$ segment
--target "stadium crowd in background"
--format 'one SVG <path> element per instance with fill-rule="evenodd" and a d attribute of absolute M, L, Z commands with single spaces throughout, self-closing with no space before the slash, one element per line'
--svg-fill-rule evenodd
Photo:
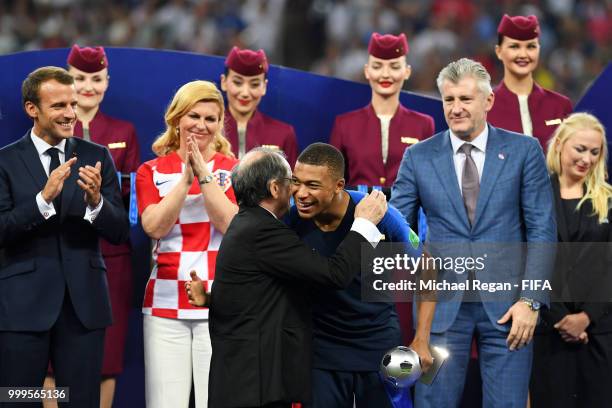
<path fill-rule="evenodd" d="M 497 25 L 504 12 L 513 15 L 537 15 L 541 25 L 541 62 L 534 76 L 539 85 L 569 96 L 575 104 L 589 84 L 602 70 L 612 56 L 612 3 L 608 1 L 588 0 L 527 0 L 520 2 L 505 0 L 428 0 L 410 1 L 388 0 L 208 0 L 137 0 L 104 2 L 88 0 L 1 0 L 0 5 L 0 54 L 44 48 L 68 47 L 75 43 L 127 47 L 162 48 L 225 56 L 234 44 L 241 48 L 264 49 L 271 63 L 363 82 L 363 61 L 367 59 L 367 44 L 372 32 L 405 32 L 410 43 L 413 74 L 407 86 L 411 91 L 437 96 L 434 76 L 449 61 L 465 56 L 480 61 L 491 74 L 493 85 L 501 80 L 503 69 L 494 52 L 497 36 Z"/>

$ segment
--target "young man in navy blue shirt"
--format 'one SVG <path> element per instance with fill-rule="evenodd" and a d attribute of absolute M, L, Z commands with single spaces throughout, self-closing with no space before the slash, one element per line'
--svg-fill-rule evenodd
<path fill-rule="evenodd" d="M 313 291 L 313 392 L 311 408 L 352 407 L 354 402 L 356 407 L 392 407 L 378 374 L 380 361 L 387 350 L 401 344 L 400 324 L 393 303 L 365 302 L 361 300 L 361 277 L 359 273 L 345 290 L 334 290 L 319 288 Z M 344 176 L 345 163 L 342 154 L 333 146 L 322 143 L 316 143 L 307 147 L 299 156 L 293 173 L 292 192 L 295 203 L 287 217 L 287 223 L 302 239 L 322 255 L 331 256 L 349 231 L 354 218 L 355 205 L 366 195 L 360 192 L 344 190 L 345 183 Z M 419 354 L 424 370 L 433 362 L 428 348 L 429 340 L 429 330 L 435 306 L 434 302 L 420 302 L 417 307 L 419 316 L 415 339 L 410 346 Z M 389 207 L 385 216 L 377 227 L 385 236 L 386 242 L 408 242 L 410 229 L 401 214 L 394 207 Z"/>

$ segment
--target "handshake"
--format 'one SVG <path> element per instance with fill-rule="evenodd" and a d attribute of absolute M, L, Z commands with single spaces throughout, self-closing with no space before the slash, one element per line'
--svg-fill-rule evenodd
<path fill-rule="evenodd" d="M 202 307 L 209 307 L 209 302 L 210 298 L 209 293 L 206 293 L 204 289 L 203 282 L 197 275 L 196 271 L 191 270 L 190 275 L 192 280 L 184 283 L 185 290 L 188 296 L 188 302 L 192 305 Z"/>

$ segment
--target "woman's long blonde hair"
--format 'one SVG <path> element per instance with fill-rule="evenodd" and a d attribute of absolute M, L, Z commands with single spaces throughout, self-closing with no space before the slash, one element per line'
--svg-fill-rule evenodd
<path fill-rule="evenodd" d="M 607 174 L 606 166 L 608 153 L 605 129 L 599 120 L 593 115 L 586 113 L 574 113 L 567 117 L 557 129 L 549 142 L 546 160 L 549 171 L 557 176 L 561 175 L 561 152 L 564 145 L 577 131 L 586 130 L 593 130 L 599 133 L 602 138 L 602 146 L 598 161 L 590 168 L 585 180 L 586 189 L 586 193 L 579 202 L 577 208 L 579 208 L 585 201 L 590 200 L 594 210 L 594 215 L 597 215 L 600 223 L 604 221 L 607 217 L 612 196 L 612 186 L 606 182 Z"/>
<path fill-rule="evenodd" d="M 214 150 L 222 154 L 233 157 L 231 150 L 231 143 L 223 136 L 224 112 L 224 105 L 223 96 L 214 83 L 208 81 L 196 80 L 185 84 L 181 86 L 174 96 L 166 111 L 165 116 L 166 129 L 162 134 L 157 137 L 152 146 L 153 152 L 158 156 L 164 156 L 179 149 L 180 143 L 180 138 L 177 131 L 179 121 L 197 102 L 212 102 L 216 103 L 220 110 L 220 126 L 212 141 L 214 144 Z"/>

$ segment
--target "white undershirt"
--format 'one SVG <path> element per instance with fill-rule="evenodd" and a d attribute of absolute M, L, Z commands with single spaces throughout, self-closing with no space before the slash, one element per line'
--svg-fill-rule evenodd
<path fill-rule="evenodd" d="M 517 95 L 518 97 L 519 105 L 523 134 L 530 136 L 533 136 L 533 127 L 528 105 L 528 95 Z"/>
<path fill-rule="evenodd" d="M 377 115 L 380 121 L 381 125 L 381 141 L 382 159 L 384 164 L 386 164 L 388 157 L 388 149 L 389 133 L 390 123 L 393 115 Z"/>
<path fill-rule="evenodd" d="M 247 127 L 248 126 L 239 124 L 237 127 L 238 137 L 238 141 L 239 159 L 242 159 L 246 153 L 246 131 Z"/>

